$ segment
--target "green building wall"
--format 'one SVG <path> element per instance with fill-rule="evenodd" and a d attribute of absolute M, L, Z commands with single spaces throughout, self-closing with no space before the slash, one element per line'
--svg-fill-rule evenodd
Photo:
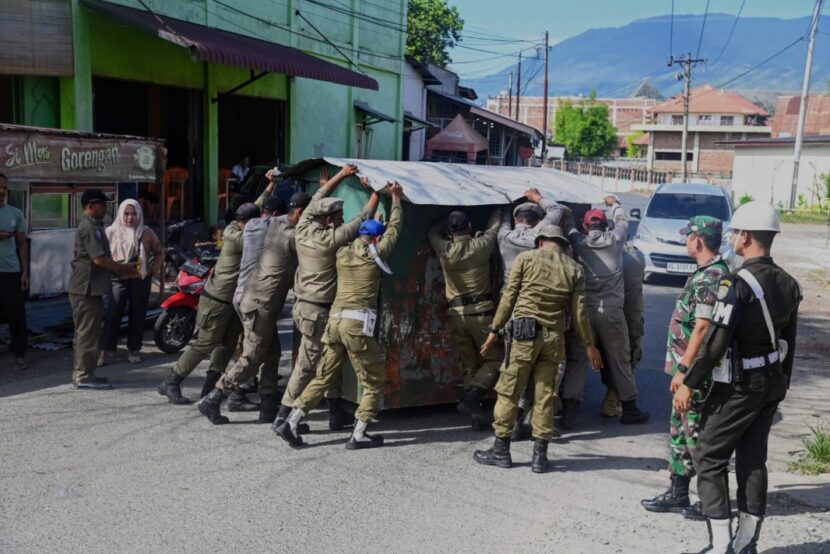
<path fill-rule="evenodd" d="M 378 81 L 380 90 L 371 91 L 302 78 L 270 74 L 235 94 L 287 101 L 288 112 L 286 153 L 290 163 L 317 156 L 356 157 L 356 126 L 360 117 L 352 107 L 355 100 L 366 101 L 372 108 L 396 118 L 396 123 L 381 122 L 371 126 L 371 148 L 363 153 L 365 158 L 400 159 L 403 133 L 403 78 L 405 33 L 371 23 L 360 17 L 349 16 L 303 0 L 282 0 L 278 2 L 255 0 L 192 1 L 146 0 L 146 4 L 157 14 L 295 47 L 332 62 L 366 74 Z M 204 148 L 205 216 L 210 222 L 217 219 L 218 122 L 218 105 L 210 101 L 216 94 L 229 90 L 249 78 L 249 69 L 192 61 L 188 50 L 81 7 L 78 0 L 69 0 L 72 8 L 75 76 L 57 80 L 52 86 L 56 108 L 38 110 L 37 121 L 50 121 L 64 128 L 93 130 L 92 78 L 98 76 L 204 90 Z M 346 4 L 356 13 L 405 24 L 406 0 L 364 2 L 352 0 Z M 114 4 L 144 9 L 138 0 L 109 0 Z M 326 38 L 335 43 L 343 53 L 324 42 Z"/>

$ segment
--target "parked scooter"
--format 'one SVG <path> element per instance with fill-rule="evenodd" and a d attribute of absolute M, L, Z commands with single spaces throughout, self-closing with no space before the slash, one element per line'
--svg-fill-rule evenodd
<path fill-rule="evenodd" d="M 194 243 L 209 240 L 208 232 L 203 222 L 198 219 L 186 219 L 168 225 L 165 248 L 165 281 L 172 281 L 177 278 L 178 272 L 182 265 L 199 255 Z"/>
<path fill-rule="evenodd" d="M 209 250 L 196 249 L 200 257 L 181 265 L 176 280 L 176 286 L 178 291 L 165 300 L 161 305 L 163 311 L 156 321 L 154 328 L 154 341 L 158 348 L 165 353 L 175 353 L 181 350 L 192 338 L 196 330 L 196 317 L 199 299 L 218 257 L 215 253 Z"/>

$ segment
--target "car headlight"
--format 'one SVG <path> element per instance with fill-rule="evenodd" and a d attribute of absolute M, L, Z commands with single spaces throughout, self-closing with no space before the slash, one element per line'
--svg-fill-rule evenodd
<path fill-rule="evenodd" d="M 655 240 L 655 237 L 650 230 L 641 223 L 638 228 L 637 234 L 635 238 L 646 242 L 651 242 Z"/>

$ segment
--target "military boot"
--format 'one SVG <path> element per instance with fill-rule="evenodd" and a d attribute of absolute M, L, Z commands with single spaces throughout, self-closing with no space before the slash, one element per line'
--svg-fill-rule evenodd
<path fill-rule="evenodd" d="M 705 517 L 702 512 L 702 504 L 699 500 L 695 503 L 690 505 L 689 507 L 683 508 L 679 511 L 684 518 L 697 521 L 705 521 Z"/>
<path fill-rule="evenodd" d="M 617 392 L 613 390 L 608 389 L 604 398 L 600 416 L 610 418 L 616 418 L 622 416 L 622 407 Z"/>
<path fill-rule="evenodd" d="M 157 388 L 157 392 L 161 395 L 167 397 L 169 403 L 179 405 L 190 404 L 190 399 L 189 398 L 182 396 L 181 387 L 184 378 L 180 376 L 171 368 L 167 376 Z"/>
<path fill-rule="evenodd" d="M 492 422 L 491 415 L 484 411 L 481 405 L 485 394 L 484 390 L 477 387 L 471 387 L 466 393 L 464 399 L 458 403 L 457 408 L 459 412 L 470 417 L 472 421 L 472 425 L 475 430 L 481 430 L 487 428 L 488 424 Z"/>
<path fill-rule="evenodd" d="M 210 393 L 198 401 L 196 405 L 199 412 L 206 417 L 212 423 L 216 425 L 228 423 L 229 419 L 221 414 L 221 404 L 227 397 L 221 389 L 214 388 Z"/>
<path fill-rule="evenodd" d="M 731 544 L 734 554 L 757 554 L 757 545 L 763 521 L 763 517 L 757 516 L 742 512 L 739 512 L 738 525 L 734 538 Z"/>
<path fill-rule="evenodd" d="M 292 410 L 292 408 L 280 404 L 276 417 L 273 421 L 271 428 L 276 433 L 279 426 L 286 421 Z M 298 433 L 305 434 L 311 430 L 307 423 L 299 422 L 297 429 Z"/>
<path fill-rule="evenodd" d="M 246 393 L 240 390 L 232 392 L 228 397 L 227 406 L 228 411 L 233 412 L 244 412 L 259 411 L 260 405 L 252 401 L 247 397 Z"/>
<path fill-rule="evenodd" d="M 299 431 L 299 426 L 300 420 L 307 414 L 299 408 L 293 408 L 287 418 L 278 425 L 272 426 L 272 430 L 293 448 L 301 447 L 304 443 Z"/>
<path fill-rule="evenodd" d="M 533 473 L 546 473 L 548 466 L 548 458 L 547 454 L 548 448 L 548 441 L 546 440 L 536 438 L 534 442 L 531 467 Z"/>
<path fill-rule="evenodd" d="M 212 370 L 208 370 L 206 373 L 205 380 L 200 394 L 200 398 L 203 398 L 209 394 L 215 387 L 221 377 L 221 373 Z"/>
<path fill-rule="evenodd" d="M 259 405 L 259 423 L 273 423 L 278 416 L 279 404 L 279 397 L 276 395 L 260 395 L 261 401 Z"/>
<path fill-rule="evenodd" d="M 563 409 L 559 424 L 561 428 L 568 431 L 572 430 L 574 426 L 575 416 L 577 410 L 580 404 L 579 400 L 564 398 L 562 400 Z"/>
<path fill-rule="evenodd" d="M 341 430 L 353 426 L 355 419 L 353 413 L 349 413 L 344 406 L 342 398 L 332 398 L 327 400 L 329 411 L 329 430 L 334 431 Z"/>
<path fill-rule="evenodd" d="M 511 441 L 516 442 L 528 440 L 532 437 L 532 426 L 525 421 L 527 414 L 525 409 L 519 406 L 517 415 L 511 435 Z"/>
<path fill-rule="evenodd" d="M 494 465 L 503 468 L 512 468 L 512 460 L 510 452 L 510 438 L 495 437 L 493 446 L 489 449 L 484 451 L 478 450 L 474 452 L 474 459 L 477 463 L 485 465 Z"/>
<path fill-rule="evenodd" d="M 620 423 L 625 424 L 641 424 L 645 423 L 649 420 L 650 414 L 647 412 L 642 411 L 637 407 L 636 400 L 622 401 L 622 414 L 620 418 Z"/>
<path fill-rule="evenodd" d="M 661 513 L 670 512 L 679 513 L 681 510 L 690 506 L 689 493 L 688 494 L 690 479 L 688 476 L 683 476 L 671 474 L 671 484 L 667 491 L 651 499 L 645 499 L 641 501 L 641 505 L 648 511 Z"/>
<path fill-rule="evenodd" d="M 369 424 L 358 419 L 359 420 L 355 420 L 354 429 L 349 440 L 345 445 L 346 448 L 351 450 L 371 448 L 379 447 L 383 445 L 384 441 L 383 437 L 379 435 L 369 435 L 366 430 Z"/>

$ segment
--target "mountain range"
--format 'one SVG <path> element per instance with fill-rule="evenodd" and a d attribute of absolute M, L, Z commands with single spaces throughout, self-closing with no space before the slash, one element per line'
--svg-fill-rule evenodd
<path fill-rule="evenodd" d="M 682 91 L 682 83 L 675 78 L 680 66 L 668 67 L 666 62 L 671 48 L 676 57 L 690 52 L 693 57 L 707 58 L 707 62 L 695 67 L 692 86 L 707 83 L 729 89 L 801 90 L 810 17 L 791 19 L 765 18 L 740 18 L 727 14 L 709 14 L 706 19 L 699 55 L 696 55 L 703 25 L 703 15 L 662 16 L 633 21 L 623 27 L 592 29 L 555 44 L 550 50 L 549 89 L 551 96 L 589 94 L 594 88 L 599 96 L 628 97 L 647 76 L 665 97 Z M 513 64 L 484 77 L 467 79 L 461 73 L 461 84 L 475 89 L 481 103 L 507 89 L 509 72 L 514 72 L 514 84 L 518 67 Z M 542 53 L 530 51 L 524 54 L 522 66 L 522 95 L 542 96 L 544 63 Z M 830 75 L 830 35 L 819 32 L 817 37 L 811 91 L 827 92 Z M 823 16 L 818 29 L 827 28 L 830 18 Z"/>

